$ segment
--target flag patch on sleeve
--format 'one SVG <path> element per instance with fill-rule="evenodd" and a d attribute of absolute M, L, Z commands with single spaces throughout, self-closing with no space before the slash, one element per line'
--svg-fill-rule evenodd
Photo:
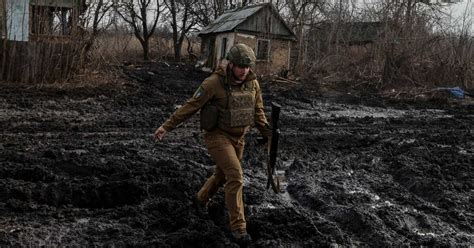
<path fill-rule="evenodd" d="M 204 89 L 200 86 L 196 91 L 193 96 L 193 97 L 197 99 L 201 97 L 204 93 Z"/>

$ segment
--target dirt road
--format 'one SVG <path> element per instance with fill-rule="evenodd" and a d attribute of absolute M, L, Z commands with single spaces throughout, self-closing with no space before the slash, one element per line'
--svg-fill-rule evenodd
<path fill-rule="evenodd" d="M 92 89 L 87 87 L 30 87 L 12 84 L 1 84 L 0 97 L 0 246 L 157 247 L 238 247 L 230 239 L 222 191 L 216 198 L 208 213 L 201 213 L 193 206 L 193 198 L 206 177 L 212 173 L 212 162 L 202 144 L 197 115 L 171 133 L 160 143 L 153 141 L 152 132 L 190 95 L 207 75 L 185 65 L 144 64 L 121 68 L 129 83 Z M 473 197 L 474 111 L 472 106 L 448 106 L 440 102 L 422 103 L 391 102 L 372 95 L 358 96 L 353 93 L 321 94 L 310 84 L 284 86 L 262 83 L 266 107 L 274 100 L 282 105 L 280 170 L 287 181 L 284 194 L 276 195 L 266 188 L 263 148 L 256 144 L 257 131 L 249 133 L 243 164 L 245 175 L 244 197 L 249 231 L 254 240 L 252 247 L 271 247 L 404 246 L 444 246 L 467 247 L 474 244 L 474 201 Z"/>

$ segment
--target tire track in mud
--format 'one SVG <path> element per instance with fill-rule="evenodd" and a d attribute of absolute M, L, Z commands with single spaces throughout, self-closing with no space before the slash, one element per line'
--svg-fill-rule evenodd
<path fill-rule="evenodd" d="M 152 140 L 152 132 L 183 101 L 192 94 L 205 75 L 185 66 L 150 63 L 121 69 L 134 80 L 126 86 L 110 86 L 99 89 L 72 89 L 38 88 L 7 84 L 0 93 L 0 239 L 0 246 L 83 246 L 148 247 L 152 246 L 191 247 L 237 247 L 230 241 L 224 206 L 223 192 L 219 192 L 207 213 L 200 212 L 193 204 L 194 196 L 203 182 L 212 172 L 212 163 L 202 143 L 195 116 L 159 144 Z M 245 175 L 244 193 L 249 232 L 254 239 L 253 247 L 404 246 L 468 246 L 474 242 L 472 225 L 474 221 L 472 193 L 474 176 L 471 170 L 474 151 L 472 125 L 474 117 L 472 109 L 434 105 L 429 107 L 403 103 L 393 103 L 377 98 L 314 97 L 313 86 L 301 85 L 289 90 L 262 83 L 266 105 L 275 100 L 283 105 L 281 149 L 280 158 L 287 182 L 286 194 L 277 195 L 266 189 L 265 158 L 255 139 L 258 134 L 253 130 L 249 135 L 243 163 Z"/>
<path fill-rule="evenodd" d="M 472 132 L 467 128 L 469 124 L 450 117 L 446 114 L 440 113 L 433 115 L 431 110 L 425 112 L 407 111 L 400 117 L 380 118 L 373 118 L 371 114 L 361 118 L 357 117 L 342 118 L 333 113 L 309 113 L 308 116 L 320 116 L 316 122 L 303 123 L 304 129 L 297 130 L 288 137 L 293 143 L 288 145 L 294 155 L 304 162 L 306 154 L 311 153 L 310 159 L 302 165 L 300 161 L 291 166 L 288 175 L 290 179 L 289 192 L 302 204 L 327 220 L 334 221 L 345 233 L 352 244 L 371 244 L 376 246 L 446 244 L 454 243 L 467 245 L 472 242 L 472 228 L 467 224 L 473 219 L 468 206 L 471 205 L 472 175 L 468 168 L 472 161 L 472 154 L 467 154 L 462 146 L 472 146 L 468 140 L 472 139 Z M 393 161 L 397 159 L 397 154 L 402 154 L 410 159 L 404 162 L 404 168 L 413 168 L 420 173 L 394 171 Z M 446 208 L 454 203 L 462 208 L 454 213 L 424 211 L 430 206 L 437 205 Z M 442 178 L 458 160 L 463 162 L 455 167 L 460 171 L 464 178 L 450 179 Z M 407 154 L 406 145 L 412 144 L 417 148 L 428 152 L 424 157 L 417 153 Z M 447 167 L 444 172 L 426 180 L 433 167 Z M 445 191 L 453 185 L 464 184 L 464 189 Z M 380 213 L 387 212 L 399 220 L 395 223 Z M 448 195 L 457 199 L 456 203 L 450 201 L 446 204 L 442 202 Z M 445 218 L 451 214 L 464 216 L 456 219 Z M 432 147 L 450 147 L 438 152 Z M 295 123 L 298 118 L 291 117 L 290 123 Z M 401 124 L 395 126 L 391 122 Z M 401 174 L 406 178 L 398 178 Z M 297 146 L 298 142 L 305 145 Z M 443 157 L 448 159 L 440 162 Z M 430 157 L 430 161 L 423 161 Z"/>

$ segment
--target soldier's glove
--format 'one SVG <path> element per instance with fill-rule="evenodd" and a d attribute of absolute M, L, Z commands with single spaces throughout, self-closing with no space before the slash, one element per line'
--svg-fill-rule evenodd
<path fill-rule="evenodd" d="M 257 137 L 257 144 L 259 145 L 263 145 L 267 144 L 268 140 L 268 137 L 264 137 L 260 136 L 261 137 Z"/>
<path fill-rule="evenodd" d="M 257 137 L 257 141 L 258 145 L 263 145 L 265 149 L 265 152 L 266 150 L 268 154 L 270 151 L 271 141 L 271 137 Z"/>

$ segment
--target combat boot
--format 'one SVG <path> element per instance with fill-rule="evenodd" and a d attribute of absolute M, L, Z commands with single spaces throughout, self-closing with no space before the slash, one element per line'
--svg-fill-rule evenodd
<path fill-rule="evenodd" d="M 209 212 L 216 211 L 217 203 L 215 200 L 210 199 L 204 202 L 200 200 L 200 199 L 196 197 L 194 200 L 194 205 L 197 210 L 198 213 L 205 214 L 209 214 Z"/>
<path fill-rule="evenodd" d="M 243 245 L 245 246 L 251 243 L 252 241 L 251 236 L 245 231 L 247 230 L 234 230 L 233 232 L 232 230 L 232 235 L 235 240 L 238 244 L 242 246 Z"/>
<path fill-rule="evenodd" d="M 195 198 L 194 201 L 194 207 L 195 207 L 198 214 L 201 215 L 207 215 L 208 213 L 208 207 L 209 201 L 205 202 L 202 201 L 197 198 Z"/>

